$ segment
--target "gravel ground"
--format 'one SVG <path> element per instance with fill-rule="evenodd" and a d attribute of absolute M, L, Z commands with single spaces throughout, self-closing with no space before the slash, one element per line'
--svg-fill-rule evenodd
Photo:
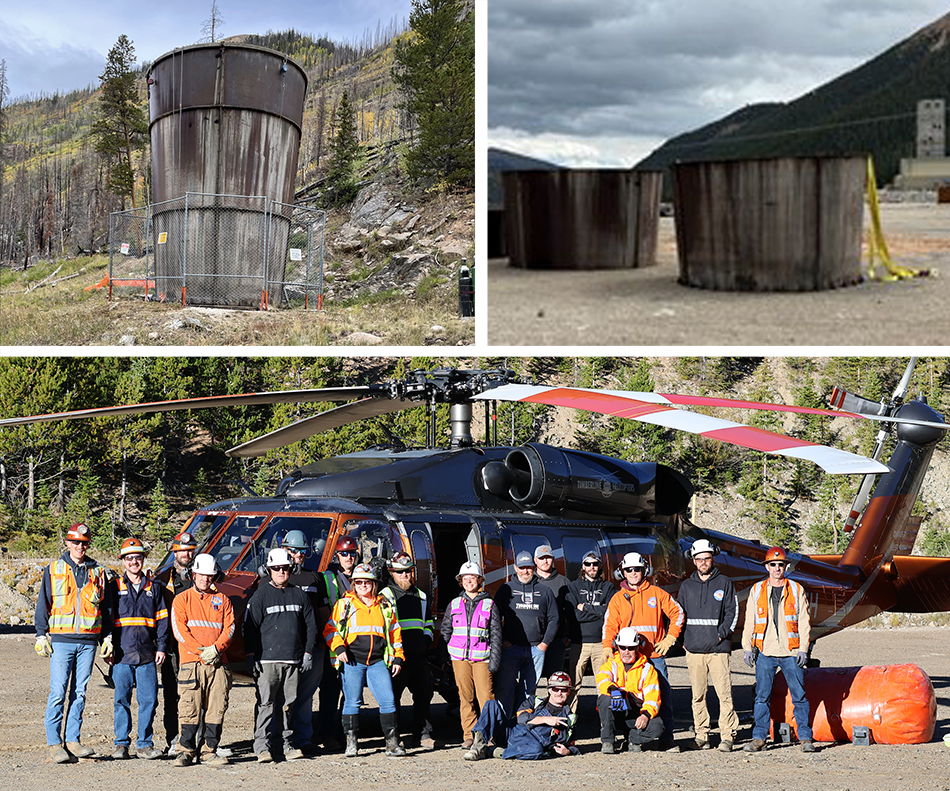
<path fill-rule="evenodd" d="M 945 346 L 950 335 L 950 233 L 950 204 L 882 204 L 882 223 L 892 258 L 897 264 L 929 269 L 931 276 L 893 283 L 866 282 L 852 288 L 802 293 L 730 293 L 679 286 L 673 218 L 661 218 L 657 266 L 632 270 L 560 272 L 530 271 L 510 267 L 506 258 L 488 261 L 488 343 L 503 346 L 685 345 L 694 346 L 815 346 L 914 345 Z"/>
<path fill-rule="evenodd" d="M 321 784 L 380 789 L 456 789 L 476 787 L 482 791 L 542 786 L 548 789 L 643 787 L 666 789 L 792 789 L 799 791 L 950 789 L 950 752 L 940 739 L 950 727 L 950 630 L 934 627 L 887 629 L 853 629 L 820 640 L 814 654 L 827 667 L 917 662 L 931 677 L 938 697 L 938 721 L 934 740 L 930 744 L 889 746 L 822 745 L 817 754 L 805 755 L 795 746 L 776 747 L 762 754 L 700 752 L 600 755 L 592 688 L 588 685 L 582 694 L 578 740 L 582 753 L 577 757 L 535 762 L 487 760 L 472 764 L 463 761 L 458 746 L 460 731 L 437 696 L 433 710 L 438 733 L 446 740 L 445 748 L 434 751 L 411 751 L 407 759 L 386 759 L 373 710 L 365 716 L 361 756 L 346 761 L 339 755 L 323 755 L 295 762 L 257 765 L 250 753 L 253 689 L 241 678 L 232 692 L 232 705 L 225 722 L 223 744 L 234 751 L 231 766 L 175 768 L 169 759 L 152 762 L 88 758 L 72 766 L 47 763 L 42 722 L 48 688 L 48 670 L 34 653 L 31 628 L 0 626 L 0 664 L 6 672 L 0 695 L 0 709 L 5 727 L 0 730 L 0 788 L 84 787 L 104 791 L 145 787 L 166 787 L 171 783 L 199 783 L 214 789 L 264 788 L 310 789 Z M 107 756 L 112 750 L 112 694 L 94 670 L 86 711 L 82 740 Z M 687 744 L 690 719 L 685 659 L 670 660 L 678 741 Z M 736 701 L 742 723 L 739 741 L 750 739 L 751 674 L 734 653 L 733 666 Z M 160 724 L 156 723 L 156 742 L 164 741 Z"/>

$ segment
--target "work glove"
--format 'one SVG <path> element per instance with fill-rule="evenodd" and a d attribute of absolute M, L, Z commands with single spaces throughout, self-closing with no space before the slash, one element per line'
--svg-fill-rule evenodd
<path fill-rule="evenodd" d="M 201 661 L 206 664 L 213 666 L 217 664 L 220 656 L 217 648 L 213 645 L 203 648 L 199 656 Z"/>
<path fill-rule="evenodd" d="M 48 658 L 52 656 L 53 648 L 50 639 L 47 635 L 44 635 L 36 638 L 35 650 L 38 656 Z"/>
<path fill-rule="evenodd" d="M 799 651 L 797 654 L 796 661 L 800 668 L 805 668 L 808 660 L 807 652 L 803 651 Z"/>
<path fill-rule="evenodd" d="M 665 656 L 670 649 L 672 648 L 676 641 L 676 638 L 668 634 L 655 645 L 655 652 L 661 656 Z"/>
<path fill-rule="evenodd" d="M 103 659 L 108 660 L 113 656 L 114 650 L 112 636 L 108 634 L 104 639 L 100 647 L 100 655 Z"/>
<path fill-rule="evenodd" d="M 303 657 L 301 669 L 303 673 L 309 672 L 313 667 L 313 656 L 309 653 L 305 653 Z"/>
<path fill-rule="evenodd" d="M 754 656 L 754 652 L 751 650 L 744 650 L 743 660 L 748 667 L 753 668 L 755 663 Z"/>
<path fill-rule="evenodd" d="M 626 711 L 628 707 L 624 693 L 618 689 L 613 689 L 610 693 L 611 698 L 610 705 L 612 711 Z"/>

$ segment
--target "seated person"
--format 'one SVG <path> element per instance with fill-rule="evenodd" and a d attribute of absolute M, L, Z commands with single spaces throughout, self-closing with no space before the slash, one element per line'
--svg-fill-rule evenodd
<path fill-rule="evenodd" d="M 598 697 L 597 706 L 601 721 L 602 754 L 615 754 L 615 734 L 618 725 L 628 731 L 628 752 L 640 752 L 643 745 L 662 737 L 664 729 L 663 720 L 659 717 L 660 701 L 660 689 L 657 671 L 640 650 L 640 636 L 634 626 L 620 629 L 614 641 L 615 652 L 601 667 L 597 673 Z"/>
<path fill-rule="evenodd" d="M 500 703 L 495 700 L 487 701 L 473 730 L 473 745 L 463 756 L 465 760 L 477 760 L 489 756 L 506 759 L 532 760 L 544 757 L 576 755 L 579 751 L 571 739 L 576 717 L 567 702 L 572 690 L 570 678 L 565 672 L 552 673 L 547 682 L 548 697 L 524 701 L 514 720 L 507 717 Z M 493 742 L 498 746 L 492 749 L 489 745 Z"/>

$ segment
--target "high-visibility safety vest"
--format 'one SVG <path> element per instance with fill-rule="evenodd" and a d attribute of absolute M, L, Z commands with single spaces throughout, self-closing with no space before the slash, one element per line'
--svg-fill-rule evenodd
<path fill-rule="evenodd" d="M 395 610 L 400 627 L 403 631 L 412 630 L 421 631 L 432 639 L 434 632 L 432 620 L 425 618 L 427 606 L 427 598 L 425 592 L 417 587 L 411 588 L 407 593 L 416 592 L 420 603 L 420 617 L 409 617 L 409 613 L 404 614 L 400 612 L 395 591 L 387 585 L 380 593 L 392 606 Z"/>
<path fill-rule="evenodd" d="M 342 645 L 352 652 L 352 647 L 355 641 L 368 642 L 367 659 L 372 655 L 372 640 L 382 638 L 385 642 L 383 653 L 383 660 L 387 666 L 391 666 L 397 657 L 404 661 L 400 627 L 391 603 L 381 595 L 377 595 L 375 602 L 371 605 L 366 605 L 359 601 L 355 593 L 349 593 L 336 603 L 330 620 L 324 629 L 324 636 L 330 647 L 332 664 L 338 668 L 341 663 L 335 651 Z M 377 604 L 382 617 L 377 617 Z"/>
<path fill-rule="evenodd" d="M 803 587 L 792 580 L 786 578 L 782 598 L 782 610 L 788 635 L 788 651 L 797 651 L 800 646 L 799 623 L 799 612 L 807 605 Z M 770 586 L 767 580 L 761 580 L 754 585 L 749 597 L 749 603 L 754 601 L 756 606 L 753 624 L 752 645 L 762 651 L 768 622 L 771 616 L 770 595 Z"/>
<path fill-rule="evenodd" d="M 495 602 L 490 598 L 485 598 L 478 602 L 472 613 L 472 621 L 468 621 L 467 607 L 463 597 L 459 596 L 451 602 L 447 617 L 451 617 L 453 631 L 447 647 L 451 659 L 458 661 L 486 661 L 490 655 L 490 628 L 491 612 Z"/>
<path fill-rule="evenodd" d="M 615 687 L 633 696 L 641 707 L 640 711 L 647 713 L 652 719 L 658 715 L 660 704 L 660 690 L 657 670 L 646 658 L 643 654 L 638 652 L 636 659 L 629 669 L 625 668 L 618 651 L 604 663 L 596 674 L 599 695 L 610 695 L 610 688 Z"/>
<path fill-rule="evenodd" d="M 346 591 L 341 589 L 337 577 L 337 573 L 332 570 L 322 572 L 325 581 L 328 597 L 329 609 L 333 609 L 337 601 L 343 597 Z"/>
<path fill-rule="evenodd" d="M 101 630 L 101 610 L 106 582 L 106 575 L 104 567 L 96 566 L 88 569 L 88 582 L 79 590 L 71 565 L 61 558 L 50 565 L 51 605 L 49 620 L 49 634 L 99 634 Z"/>

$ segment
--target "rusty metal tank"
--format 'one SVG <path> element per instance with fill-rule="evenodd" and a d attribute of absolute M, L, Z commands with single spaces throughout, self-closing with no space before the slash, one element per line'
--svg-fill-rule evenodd
<path fill-rule="evenodd" d="M 677 163 L 673 167 L 674 203 L 680 282 L 685 285 L 718 290 L 745 291 L 799 291 L 822 290 L 856 284 L 861 278 L 861 245 L 866 156 L 782 158 Z"/>
<path fill-rule="evenodd" d="M 554 170 L 509 171 L 502 174 L 505 193 L 505 217 L 508 251 L 511 265 L 527 268 L 554 269 L 607 269 L 644 267 L 655 264 L 662 176 L 661 172 L 610 169 L 578 170 Z"/>
<path fill-rule="evenodd" d="M 157 278 L 169 289 L 181 281 L 185 302 L 239 306 L 279 301 L 286 263 L 290 220 L 290 208 L 276 207 L 272 218 L 264 212 L 270 201 L 292 204 L 307 83 L 304 69 L 281 53 L 254 45 L 219 43 L 182 47 L 155 60 L 148 74 Z"/>

